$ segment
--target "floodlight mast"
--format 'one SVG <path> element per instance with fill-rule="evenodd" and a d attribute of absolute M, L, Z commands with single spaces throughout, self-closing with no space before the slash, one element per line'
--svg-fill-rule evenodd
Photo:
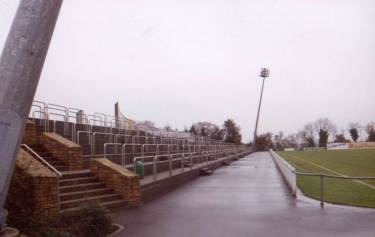
<path fill-rule="evenodd" d="M 254 133 L 253 142 L 253 151 L 255 151 L 255 147 L 257 136 L 257 132 L 259 119 L 261 106 L 263 94 L 265 79 L 265 78 L 269 77 L 270 72 L 268 68 L 264 67 L 263 67 L 260 72 L 259 76 L 263 78 L 262 83 L 260 98 L 258 106 L 258 108 L 256 120 Z"/>
<path fill-rule="evenodd" d="M 63 0 L 21 0 L 14 19 L 2 53 L 0 59 L 0 163 L 0 237 L 5 229 L 7 212 L 4 208 L 6 198 L 14 168 L 16 157 L 22 137 L 24 126 L 31 107 L 48 49 Z"/>

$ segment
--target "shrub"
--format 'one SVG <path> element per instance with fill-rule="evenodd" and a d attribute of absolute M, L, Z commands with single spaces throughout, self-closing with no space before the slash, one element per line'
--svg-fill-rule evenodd
<path fill-rule="evenodd" d="M 9 226 L 13 226 L 18 228 L 21 232 L 28 233 L 31 227 L 30 225 L 33 218 L 34 200 L 32 196 L 32 179 L 27 175 L 26 171 L 16 167 L 13 174 L 6 200 L 5 207 L 8 211 L 7 222 Z"/>
<path fill-rule="evenodd" d="M 62 215 L 60 221 L 61 225 L 65 227 L 70 233 L 74 234 L 74 236 L 83 237 L 87 236 L 94 237 L 101 237 L 105 236 L 113 231 L 112 219 L 109 214 L 108 210 L 96 203 L 90 203 L 83 206 L 82 208 L 75 212 L 69 213 Z"/>

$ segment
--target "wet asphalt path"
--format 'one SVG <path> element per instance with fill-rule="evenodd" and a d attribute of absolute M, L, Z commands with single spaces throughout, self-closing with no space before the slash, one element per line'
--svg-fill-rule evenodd
<path fill-rule="evenodd" d="M 375 210 L 328 205 L 322 210 L 318 202 L 303 197 L 296 199 L 291 197 L 269 154 L 263 152 L 253 154 L 233 163 L 229 166 L 217 169 L 212 176 L 201 177 L 158 199 L 139 208 L 129 210 L 125 209 L 116 211 L 114 218 L 115 222 L 122 224 L 126 229 L 118 236 L 145 237 L 173 237 L 177 236 L 222 237 L 240 236 L 253 237 L 291 236 L 316 237 L 322 236 L 333 237 L 337 236 L 344 237 L 375 237 Z"/>

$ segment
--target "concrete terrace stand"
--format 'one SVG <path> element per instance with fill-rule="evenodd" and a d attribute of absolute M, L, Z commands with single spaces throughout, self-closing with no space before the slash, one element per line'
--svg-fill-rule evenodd
<path fill-rule="evenodd" d="M 164 156 L 162 160 L 157 160 L 156 176 L 154 176 L 153 162 L 145 162 L 145 173 L 149 175 L 141 180 L 133 171 L 131 162 L 137 154 L 137 150 L 124 157 L 128 165 L 124 167 L 118 164 L 117 157 L 105 159 L 100 152 L 93 155 L 85 154 L 85 148 L 92 148 L 91 144 L 82 143 L 84 136 L 79 137 L 80 144 L 75 143 L 74 139 L 70 140 L 72 132 L 66 132 L 66 128 L 75 126 L 68 126 L 63 122 L 52 124 L 58 133 L 46 132 L 41 125 L 52 121 L 28 121 L 25 129 L 23 142 L 29 154 L 31 149 L 31 159 L 43 166 L 41 160 L 45 161 L 57 171 L 54 175 L 61 174 L 61 178 L 57 178 L 56 205 L 59 212 L 75 211 L 81 205 L 86 202 L 95 201 L 108 208 L 124 206 L 138 206 L 142 203 L 153 199 L 199 176 L 202 169 L 214 170 L 250 153 L 245 147 L 223 150 L 212 154 L 201 151 L 195 155 L 195 161 L 183 158 L 179 159 L 177 155 L 169 165 Z M 112 142 L 106 138 L 98 139 L 94 145 L 96 151 L 104 152 L 103 147 L 105 143 Z M 111 136 L 123 136 L 119 130 L 112 130 Z M 92 127 L 94 133 L 103 129 L 108 132 L 106 127 Z M 183 144 L 177 143 L 178 149 L 184 149 Z M 158 151 L 147 150 L 148 154 L 152 152 L 155 156 Z M 153 137 L 161 142 L 162 137 Z M 142 145 L 151 145 L 144 140 Z M 133 138 L 141 134 L 131 134 Z M 169 151 L 173 157 L 175 151 Z M 47 166 L 43 167 L 53 173 Z M 145 133 L 139 137 L 148 135 Z"/>
<path fill-rule="evenodd" d="M 245 151 L 240 153 L 227 156 L 206 162 L 193 165 L 192 167 L 186 167 L 182 170 L 181 168 L 177 168 L 172 170 L 172 176 L 170 176 L 168 171 L 161 172 L 157 174 L 157 178 L 155 181 L 153 175 L 146 176 L 145 178 L 140 180 L 141 187 L 142 201 L 147 202 L 152 200 L 174 189 L 183 184 L 200 176 L 201 169 L 207 167 L 213 170 L 219 168 L 228 164 L 227 162 L 233 161 L 243 157 L 251 153 L 250 151 Z"/>

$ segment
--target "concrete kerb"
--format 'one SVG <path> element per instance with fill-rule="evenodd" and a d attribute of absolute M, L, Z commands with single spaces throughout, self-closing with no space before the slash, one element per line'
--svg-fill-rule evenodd
<path fill-rule="evenodd" d="M 269 152 L 274 161 L 275 165 L 281 174 L 286 184 L 287 184 L 292 195 L 295 197 L 297 196 L 297 180 L 296 175 L 295 168 L 293 167 L 280 156 L 275 152 L 271 149 L 270 148 Z"/>

